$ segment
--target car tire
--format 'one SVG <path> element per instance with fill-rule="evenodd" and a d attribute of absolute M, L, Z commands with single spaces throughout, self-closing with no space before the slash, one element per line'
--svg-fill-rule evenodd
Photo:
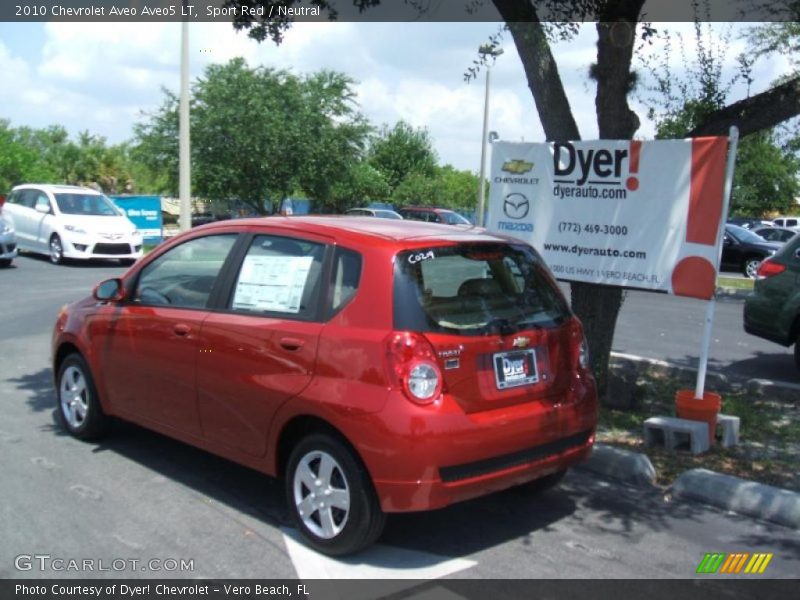
<path fill-rule="evenodd" d="M 107 430 L 109 419 L 103 412 L 91 373 L 85 360 L 76 352 L 66 357 L 59 368 L 57 380 L 57 410 L 60 421 L 65 430 L 75 437 L 82 440 L 92 440 L 101 437 Z"/>
<path fill-rule="evenodd" d="M 0 259 L 0 268 L 6 268 L 11 266 L 12 262 L 13 259 Z"/>
<path fill-rule="evenodd" d="M 755 279 L 758 268 L 761 263 L 763 259 L 760 257 L 748 257 L 744 262 L 742 267 L 742 271 L 745 276 L 751 279 Z"/>
<path fill-rule="evenodd" d="M 370 478 L 360 460 L 348 446 L 338 438 L 321 432 L 304 437 L 294 448 L 289 458 L 285 481 L 286 500 L 293 519 L 310 546 L 322 553 L 333 556 L 340 556 L 354 553 L 373 543 L 380 535 L 385 524 L 385 515 L 381 509 Z"/>
<path fill-rule="evenodd" d="M 120 263 L 122 266 L 129 267 L 136 263 L 136 259 L 120 259 Z"/>
<path fill-rule="evenodd" d="M 53 234 L 50 239 L 49 244 L 49 256 L 51 263 L 56 264 L 54 265 L 62 264 L 64 260 L 63 253 L 63 245 L 61 239 L 58 234 Z"/>

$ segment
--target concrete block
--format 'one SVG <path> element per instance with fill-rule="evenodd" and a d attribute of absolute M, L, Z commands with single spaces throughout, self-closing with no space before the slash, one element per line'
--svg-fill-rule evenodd
<path fill-rule="evenodd" d="M 644 422 L 644 441 L 647 446 L 656 445 L 660 442 L 668 449 L 673 450 L 684 442 L 688 442 L 692 454 L 698 454 L 708 451 L 710 447 L 710 443 L 707 424 L 703 422 L 671 417 L 651 417 Z"/>
<path fill-rule="evenodd" d="M 645 486 L 652 485 L 656 477 L 656 472 L 649 458 L 643 454 L 624 450 L 600 444 L 595 444 L 591 456 L 580 467 L 604 476 L 615 478 L 636 485 Z"/>
<path fill-rule="evenodd" d="M 768 521 L 796 529 L 800 529 L 800 494 L 786 490 L 703 469 L 694 469 L 681 474 L 675 481 L 671 489 L 673 498 L 693 500 L 708 504 L 740 514 Z"/>
<path fill-rule="evenodd" d="M 722 446 L 725 447 L 736 446 L 739 442 L 740 417 L 719 413 L 717 420 L 717 427 L 722 429 Z"/>

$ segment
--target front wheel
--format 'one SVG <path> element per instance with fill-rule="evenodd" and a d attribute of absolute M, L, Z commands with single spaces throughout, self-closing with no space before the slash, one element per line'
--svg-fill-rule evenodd
<path fill-rule="evenodd" d="M 76 353 L 65 358 L 59 369 L 57 381 L 58 407 L 59 420 L 67 431 L 76 438 L 84 440 L 96 439 L 105 433 L 108 423 L 108 417 L 103 413 L 95 386 L 88 366 L 83 358 Z"/>
<path fill-rule="evenodd" d="M 57 234 L 52 234 L 49 245 L 49 258 L 52 263 L 57 265 L 63 263 L 63 247 L 62 242 L 60 238 Z"/>
<path fill-rule="evenodd" d="M 312 547 L 326 555 L 339 556 L 354 553 L 371 544 L 378 538 L 385 524 L 385 515 L 381 510 L 369 476 L 351 449 L 335 437 L 322 433 L 310 435 L 299 442 L 290 455 L 285 481 L 288 506 L 294 520 L 303 535 Z"/>
<path fill-rule="evenodd" d="M 0 259 L 0 267 L 5 268 L 10 267 L 13 259 Z"/>
<path fill-rule="evenodd" d="M 745 276 L 752 279 L 756 279 L 758 268 L 762 261 L 762 258 L 748 258 L 744 263 L 742 271 Z"/>

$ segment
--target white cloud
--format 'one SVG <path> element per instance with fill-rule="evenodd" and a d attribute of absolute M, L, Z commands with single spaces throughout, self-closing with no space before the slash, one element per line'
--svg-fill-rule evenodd
<path fill-rule="evenodd" d="M 287 69 L 299 74 L 328 69 L 344 72 L 358 82 L 356 88 L 362 112 L 377 126 L 403 119 L 416 126 L 428 128 L 441 160 L 475 172 L 478 168 L 483 111 L 484 73 L 468 84 L 462 76 L 477 55 L 477 47 L 499 28 L 496 23 L 296 23 L 279 47 L 269 42 L 259 44 L 226 23 L 193 23 L 190 28 L 190 54 L 192 78 L 200 76 L 208 65 L 243 56 L 250 65 Z M 5 103 L 3 116 L 16 125 L 42 127 L 55 123 L 64 124 L 72 133 L 86 129 L 116 142 L 131 138 L 132 126 L 141 111 L 154 111 L 162 102 L 161 86 L 178 91 L 181 25 L 177 23 L 52 23 L 43 24 L 44 41 L 40 52 L 26 52 L 0 43 L 0 84 L 6 90 L 13 89 L 15 101 Z M 510 35 L 504 35 L 504 53 L 493 68 L 489 125 L 502 139 L 536 141 L 544 137 L 522 66 Z M 571 106 L 583 138 L 595 137 L 594 83 L 588 79 L 588 67 L 595 59 L 595 26 L 586 25 L 573 43 L 556 45 L 554 52 Z M 789 66 L 783 57 L 756 63 L 758 81 L 752 91 L 760 91 Z M 743 44 L 738 29 L 732 37 L 725 68 L 730 71 Z M 695 50 L 691 24 L 677 24 L 684 33 L 687 56 Z M 650 135 L 653 127 L 645 122 L 646 106 L 632 102 L 644 124 L 639 134 Z M 678 58 L 672 57 L 673 67 L 680 73 Z M 652 50 L 655 57 L 662 48 L 655 46 Z M 736 99 L 745 92 L 736 90 Z"/>

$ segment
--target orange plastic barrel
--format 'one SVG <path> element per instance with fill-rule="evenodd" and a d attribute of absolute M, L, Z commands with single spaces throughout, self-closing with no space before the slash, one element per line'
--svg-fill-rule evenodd
<path fill-rule="evenodd" d="M 683 419 L 706 422 L 709 430 L 709 441 L 712 446 L 715 440 L 715 434 L 717 422 L 717 416 L 720 412 L 722 399 L 720 395 L 712 392 L 704 392 L 702 400 L 695 398 L 695 390 L 678 390 L 675 397 L 676 411 L 678 417 Z"/>

